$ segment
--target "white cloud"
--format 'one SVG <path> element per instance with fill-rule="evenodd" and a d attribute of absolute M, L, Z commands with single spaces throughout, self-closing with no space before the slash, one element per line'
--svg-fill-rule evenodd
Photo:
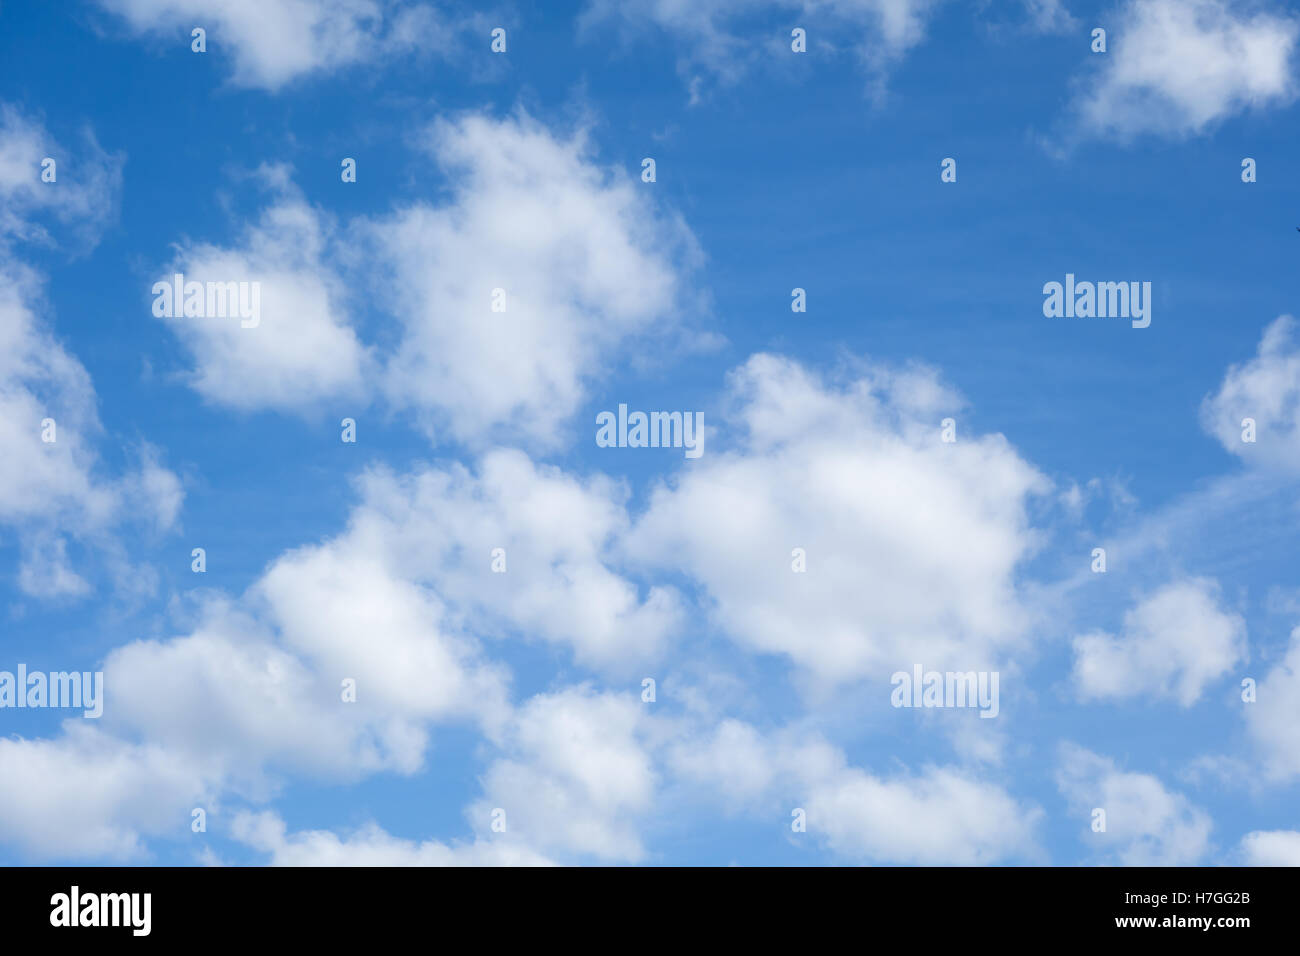
<path fill-rule="evenodd" d="M 634 340 L 659 348 L 675 333 L 683 292 L 680 275 L 697 255 L 693 238 L 680 220 L 661 214 L 628 172 L 612 172 L 595 165 L 583 134 L 564 140 L 522 114 L 499 121 L 475 115 L 436 124 L 428 144 L 454 186 L 452 201 L 445 206 L 414 205 L 368 227 L 385 283 L 386 305 L 395 312 L 404 330 L 401 343 L 387 364 L 384 380 L 388 400 L 396 407 L 415 407 L 430 428 L 444 427 L 459 441 L 481 444 L 492 433 L 553 443 L 559 426 L 582 402 L 586 383 L 627 355 Z M 492 312 L 494 289 L 505 291 L 505 312 Z"/>
<path fill-rule="evenodd" d="M 677 743 L 669 752 L 669 762 L 678 776 L 699 782 L 706 782 L 738 803 L 753 802 L 765 797 L 773 786 L 783 768 L 779 766 L 780 756 L 771 742 L 751 725 L 735 719 L 723 719 L 707 737 Z"/>
<path fill-rule="evenodd" d="M 25 553 L 20 569 L 18 583 L 22 592 L 36 597 L 49 598 L 84 595 L 90 591 L 90 585 L 70 566 L 67 553 L 67 541 L 63 538 L 40 533 L 30 538 L 25 546 Z"/>
<path fill-rule="evenodd" d="M 326 398 L 356 399 L 363 393 L 371 359 L 349 324 L 344 286 L 323 259 L 330 239 L 329 227 L 321 215 L 289 188 L 232 249 L 203 244 L 182 244 L 170 268 L 156 280 L 170 287 L 174 273 L 184 273 L 185 283 L 248 283 L 250 306 L 252 283 L 257 283 L 260 300 L 256 319 L 242 319 L 228 306 L 228 317 L 181 315 L 181 303 L 172 303 L 174 316 L 163 319 L 194 358 L 191 386 L 208 400 L 243 410 L 267 407 L 294 410 L 308 409 Z M 264 176 L 274 176 L 278 171 L 264 170 Z"/>
<path fill-rule="evenodd" d="M 189 54 L 191 30 L 198 25 L 207 31 L 207 55 L 230 57 L 233 61 L 233 85 L 275 91 L 299 77 L 418 51 L 449 51 L 442 37 L 462 25 L 445 19 L 433 6 L 382 0 L 261 0 L 256 4 L 238 0 L 100 0 L 101 6 L 123 18 L 128 28 L 137 35 L 148 34 L 164 38 Z"/>
<path fill-rule="evenodd" d="M 1257 684 L 1255 703 L 1243 704 L 1249 734 L 1263 756 L 1266 774 L 1273 779 L 1290 780 L 1300 776 L 1300 694 L 1300 626 L 1292 630 L 1286 654 Z"/>
<path fill-rule="evenodd" d="M 364 502 L 352 518 L 353 536 L 383 550 L 390 565 L 416 581 L 435 587 L 459 620 L 472 621 L 477 633 L 515 634 L 569 646 L 579 664 L 629 674 L 628 669 L 657 659 L 684 620 L 679 595 L 669 587 L 651 586 L 641 599 L 633 582 L 612 570 L 610 553 L 629 525 L 625 509 L 626 489 L 600 475 L 584 482 L 551 467 L 539 466 L 518 451 L 500 449 L 484 454 L 474 473 L 459 464 L 400 477 L 381 471 L 368 474 L 361 483 Z M 504 574 L 492 571 L 493 550 L 503 550 Z"/>
<path fill-rule="evenodd" d="M 1065 33 L 1078 29 L 1079 21 L 1072 16 L 1062 0 L 1023 0 L 1032 28 L 1042 33 Z"/>
<path fill-rule="evenodd" d="M 283 167 L 263 168 L 259 175 L 281 194 L 234 248 L 185 243 L 172 263 L 189 281 L 261 282 L 261 324 L 245 329 L 239 319 L 177 317 L 167 322 L 194 358 L 193 387 L 208 399 L 237 408 L 309 409 L 327 399 L 384 397 L 392 409 L 413 412 L 417 423 L 438 440 L 443 433 L 479 449 L 504 439 L 554 448 L 592 381 L 623 359 L 654 364 L 674 350 L 707 345 L 708 337 L 685 333 L 677 319 L 694 301 L 682 278 L 698 257 L 693 237 L 677 217 L 661 213 L 630 173 L 606 170 L 595 163 L 583 133 L 564 139 L 522 113 L 502 121 L 475 115 L 438 123 L 428 135 L 429 148 L 454 187 L 449 203 L 408 205 L 384 219 L 354 221 L 346 241 L 294 190 Z M 347 296 L 342 271 L 364 268 L 376 306 L 397 321 L 396 343 L 381 350 L 360 343 L 355 329 L 367 296 Z M 503 289 L 505 312 L 491 311 L 495 289 Z"/>
<path fill-rule="evenodd" d="M 1244 110 L 1287 103 L 1296 95 L 1292 63 L 1300 22 L 1293 17 L 1264 11 L 1257 5 L 1229 0 L 1129 0 L 1114 20 L 1098 24 L 1108 29 L 1108 53 L 1093 56 L 1098 71 L 1076 104 L 1083 123 L 1091 132 L 1127 138 L 1145 131 L 1170 135 L 1199 134 L 1217 122 Z"/>
<path fill-rule="evenodd" d="M 1203 401 L 1201 411 L 1202 426 L 1223 444 L 1224 448 L 1250 465 L 1287 474 L 1300 473 L 1300 346 L 1295 341 L 1295 319 L 1283 315 L 1270 324 L 1264 332 L 1256 356 L 1247 362 L 1230 366 L 1217 392 Z M 1246 417 L 1255 421 L 1255 442 L 1243 441 L 1243 421 Z"/>
<path fill-rule="evenodd" d="M 1242 837 L 1240 849 L 1247 866 L 1280 866 L 1295 867 L 1300 866 L 1300 831 L 1253 831 Z"/>
<path fill-rule="evenodd" d="M 1205 579 L 1190 579 L 1169 584 L 1149 595 L 1125 614 L 1121 636 L 1096 631 L 1076 638 L 1073 643 L 1075 657 L 1073 677 L 1083 698 L 1120 698 L 1144 695 L 1175 698 L 1182 707 L 1192 706 L 1212 682 L 1224 676 L 1246 656 L 1245 624 L 1241 617 L 1219 609 L 1217 584 Z"/>
<path fill-rule="evenodd" d="M 434 590 L 409 580 L 364 538 L 349 534 L 322 546 L 298 549 L 278 559 L 254 588 L 257 596 L 264 600 L 287 645 L 312 661 L 315 670 L 335 689 L 344 677 L 357 680 L 359 710 L 428 719 L 475 715 L 491 727 L 505 718 L 504 675 L 480 661 L 475 641 L 459 633 L 444 610 L 444 603 Z"/>
<path fill-rule="evenodd" d="M 469 725 L 503 748 L 484 781 L 491 807 L 509 805 L 515 826 L 534 844 L 606 858 L 628 858 L 641 852 L 636 832 L 621 815 L 648 809 L 651 775 L 638 724 L 639 696 L 603 697 L 576 690 L 535 699 L 515 713 L 508 699 L 508 673 L 483 655 L 484 640 L 544 639 L 572 647 L 576 658 L 621 671 L 660 652 L 677 620 L 675 596 L 653 589 L 641 603 L 634 588 L 605 564 L 606 543 L 627 525 L 622 488 L 603 478 L 583 483 L 554 469 L 537 467 L 518 451 L 497 451 L 485 456 L 476 474 L 458 465 L 446 471 L 425 468 L 400 478 L 382 470 L 363 476 L 347 529 L 332 539 L 286 552 L 236 601 L 208 598 L 187 634 L 170 639 L 134 641 L 109 653 L 103 665 L 108 700 L 98 728 L 113 748 L 139 738 L 181 767 L 204 768 L 180 793 L 209 786 L 215 794 L 266 801 L 289 774 L 324 781 L 353 781 L 382 770 L 411 775 L 424 767 L 432 725 Z M 117 835 L 101 841 L 105 855 L 133 852 L 142 830 L 130 813 L 107 806 L 95 824 Z M 68 746 L 65 738 L 30 742 L 31 759 L 51 759 Z M 491 572 L 491 549 L 507 548 L 507 573 Z M 355 680 L 356 703 L 342 702 L 341 683 Z"/>
<path fill-rule="evenodd" d="M 202 760 L 191 762 L 154 744 L 130 744 L 109 736 L 77 717 L 64 723 L 64 734 L 55 740 L 0 739 L 0 839 L 39 859 L 60 858 L 78 861 L 101 858 L 130 859 L 147 855 L 141 836 L 189 835 L 189 808 L 206 804 L 207 784 Z"/>
<path fill-rule="evenodd" d="M 44 305 L 37 275 L 12 259 L 0 270 L 0 448 L 0 523 L 16 530 L 24 550 L 18 582 L 25 594 L 48 598 L 84 595 L 92 586 L 76 566 L 77 556 L 68 552 L 71 540 L 111 553 L 119 550 L 113 531 L 128 520 L 142 523 L 154 532 L 164 532 L 175 523 L 184 494 L 178 478 L 159 463 L 157 454 L 149 445 L 139 449 L 138 460 L 117 476 L 108 474 L 97 449 L 103 435 L 92 381 L 79 361 L 65 350 L 36 314 Z"/>
<path fill-rule="evenodd" d="M 104 663 L 105 713 L 91 732 L 76 720 L 65 722 L 63 735 L 52 740 L 0 741 L 0 778 L 15 784 L 0 788 L 0 817 L 23 829 L 0 834 L 38 856 L 58 855 L 73 847 L 82 857 L 119 859 L 139 855 L 143 837 L 188 827 L 189 810 L 233 795 L 260 802 L 274 795 L 287 774 L 323 781 L 353 781 L 382 769 L 410 775 L 423 766 L 431 721 L 476 721 L 488 727 L 503 723 L 508 712 L 500 673 L 469 656 L 473 646 L 443 635 L 428 603 L 399 582 L 383 581 L 362 557 L 322 575 L 318 567 L 302 568 L 291 558 L 268 574 L 265 615 L 280 624 L 287 636 L 280 639 L 266 622 L 226 602 L 213 602 L 192 634 L 166 641 L 135 641 L 110 653 Z M 340 684 L 345 676 L 357 680 L 357 703 L 342 702 Z M 201 791 L 209 802 L 193 802 Z"/>
<path fill-rule="evenodd" d="M 796 25 L 808 30 L 809 49 L 835 48 L 845 35 L 865 65 L 878 75 L 884 64 L 895 60 L 923 40 L 930 16 L 942 0 L 700 0 L 688 4 L 672 0 L 642 0 L 632 3 L 609 0 L 591 0 L 579 23 L 585 28 L 612 22 L 629 37 L 651 28 L 664 31 L 682 46 L 678 67 L 689 77 L 693 100 L 697 97 L 706 75 L 733 84 L 758 63 L 759 56 L 788 56 L 791 30 Z"/>
<path fill-rule="evenodd" d="M 0 274 L 0 416 L 0 443 L 7 451 L 0 459 L 0 521 L 71 514 L 90 523 L 103 523 L 114 509 L 113 496 L 92 478 L 97 458 L 93 443 L 101 431 L 91 379 L 77 359 L 67 352 L 38 320 L 32 304 L 40 301 L 39 289 L 31 272 Z M 54 420 L 53 441 L 42 441 L 46 418 Z"/>
<path fill-rule="evenodd" d="M 1025 512 L 1029 498 L 1050 486 L 1000 435 L 977 436 L 960 428 L 956 443 L 941 442 L 941 420 L 961 404 L 928 370 L 864 369 L 856 379 L 830 386 L 788 359 L 759 354 L 732 375 L 730 389 L 738 438 L 735 450 L 722 450 L 713 436 L 708 452 L 652 495 L 648 510 L 629 537 L 629 553 L 657 568 L 683 569 L 705 587 L 713 618 L 736 643 L 753 650 L 783 655 L 821 681 L 832 683 L 875 678 L 886 687 L 889 673 L 919 663 L 929 668 L 959 663 L 959 670 L 992 669 L 999 654 L 1023 641 L 1031 617 L 1016 591 L 1015 568 L 1036 546 Z M 806 573 L 793 572 L 791 553 L 797 547 L 806 551 Z"/>
<path fill-rule="evenodd" d="M 837 853 L 882 863 L 929 865 L 986 865 L 1023 856 L 1032 851 L 1033 834 L 1041 818 L 1041 811 L 1027 809 L 999 787 L 950 768 L 928 767 L 920 773 L 882 779 L 852 767 L 810 791 L 807 801 L 809 832 L 824 833 L 827 844 Z"/>
<path fill-rule="evenodd" d="M 884 778 L 847 764 L 843 753 L 815 733 L 790 727 L 765 736 L 750 725 L 726 719 L 707 735 L 679 742 L 670 749 L 669 763 L 683 779 L 706 785 L 731 809 L 744 808 L 789 819 L 793 807 L 805 809 L 808 838 L 824 845 L 843 859 L 883 864 L 982 865 L 1034 856 L 1038 854 L 1036 831 L 1042 819 L 1041 809 L 1020 803 L 999 786 L 954 768 L 933 766 Z"/>
<path fill-rule="evenodd" d="M 1095 855 L 1128 866 L 1184 866 L 1197 864 L 1210 849 L 1209 839 L 1212 826 L 1209 816 L 1180 793 L 1168 791 L 1154 775 L 1120 771 L 1113 761 L 1073 744 L 1062 744 L 1057 783 L 1083 829 L 1083 840 L 1092 845 Z M 1093 809 L 1105 810 L 1105 832 L 1091 830 Z"/>
<path fill-rule="evenodd" d="M 289 833 L 282 819 L 270 812 L 252 813 L 238 814 L 233 822 L 232 833 L 236 839 L 270 856 L 269 865 L 299 867 L 377 866 L 396 867 L 503 866 L 548 866 L 552 862 L 510 840 L 495 844 L 488 839 L 463 845 L 449 845 L 434 841 L 416 842 L 394 837 L 372 822 L 344 838 L 329 831 L 318 830 Z"/>
<path fill-rule="evenodd" d="M 54 140 L 39 121 L 6 104 L 0 104 L 0 448 L 0 524 L 15 529 L 22 551 L 17 583 L 23 593 L 40 598 L 80 597 L 93 590 L 76 549 L 69 553 L 69 544 L 86 545 L 107 553 L 119 570 L 124 566 L 120 545 L 113 537 L 113 529 L 130 517 L 159 534 L 175 524 L 184 495 L 178 478 L 160 464 L 156 450 L 142 445 L 133 464 L 116 477 L 106 473 L 97 448 L 103 435 L 94 387 L 83 365 L 62 346 L 40 314 L 47 311 L 41 276 L 13 255 L 20 243 L 54 244 L 54 233 L 65 229 L 81 247 L 94 243 L 115 212 L 122 160 L 103 151 L 88 128 L 81 146 L 72 152 Z M 42 181 L 42 162 L 47 156 L 55 161 L 53 182 Z M 148 569 L 139 569 L 137 581 L 148 578 Z"/>
<path fill-rule="evenodd" d="M 89 128 L 83 133 L 81 145 L 74 151 L 54 139 L 39 121 L 8 104 L 0 103 L 0 242 L 15 240 L 51 244 L 52 234 L 40 220 L 52 218 L 71 230 L 79 242 L 92 244 L 116 211 L 116 199 L 121 183 L 122 157 L 105 153 Z M 54 182 L 42 180 L 44 159 L 54 159 Z"/>
<path fill-rule="evenodd" d="M 506 834 L 528 846 L 603 860 L 639 861 L 646 855 L 635 822 L 652 809 L 658 779 L 645 740 L 643 705 L 636 694 L 597 694 L 582 686 L 533 698 L 520 708 L 503 744 L 504 754 L 490 766 L 483 778 L 484 796 L 466 811 L 481 839 L 488 839 L 494 809 L 505 810 Z"/>

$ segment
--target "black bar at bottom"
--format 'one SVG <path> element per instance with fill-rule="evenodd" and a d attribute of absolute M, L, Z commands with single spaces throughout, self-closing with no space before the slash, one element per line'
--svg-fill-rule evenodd
<path fill-rule="evenodd" d="M 1167 939 L 1184 945 L 1195 937 L 1219 947 L 1274 938 L 1295 940 L 1297 869 L 1029 868 L 577 868 L 554 871 L 502 870 L 183 868 L 79 868 L 0 869 L 0 923 L 6 941 L 54 941 L 75 935 L 77 942 L 155 940 L 167 943 L 284 940 L 299 944 L 384 940 L 415 932 L 434 946 L 519 938 L 537 944 L 558 938 L 614 948 L 750 939 L 828 944 L 842 932 L 862 942 L 902 931 L 918 945 L 958 942 L 1130 937 L 1148 944 Z M 461 943 L 446 934 L 454 929 L 472 934 Z"/>

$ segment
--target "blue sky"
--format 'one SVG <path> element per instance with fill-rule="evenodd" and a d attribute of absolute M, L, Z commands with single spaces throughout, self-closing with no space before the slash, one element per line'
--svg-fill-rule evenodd
<path fill-rule="evenodd" d="M 2 0 L 0 21 L 0 311 L 9 345 L 0 372 L 7 463 L 0 471 L 0 588 L 4 588 L 4 671 L 103 671 L 105 713 L 0 707 L 0 859 L 7 863 L 1300 864 L 1300 509 L 1300 340 L 1294 330 L 1300 191 L 1295 179 L 1298 8 L 1233 0 L 734 2 L 477 5 L 140 0 L 39 4 Z M 702 414 L 705 450 L 597 446 L 596 415 L 619 408 Z M 1150 282 L 1151 323 L 1044 316 L 1044 283 Z M 261 318 L 155 315 L 153 284 L 178 272 L 198 281 L 259 283 Z M 996 718 L 973 707 L 892 707 L 892 675 L 914 669 L 1000 675 Z"/>

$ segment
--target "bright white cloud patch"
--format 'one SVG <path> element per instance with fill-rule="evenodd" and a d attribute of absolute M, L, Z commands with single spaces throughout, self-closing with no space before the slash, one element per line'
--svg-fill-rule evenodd
<path fill-rule="evenodd" d="M 0 443 L 7 452 L 0 457 L 0 520 L 16 522 L 28 519 L 73 519 L 103 525 L 115 508 L 114 496 L 91 477 L 98 459 L 93 445 L 101 432 L 91 380 L 82 365 L 57 342 L 36 316 L 33 305 L 42 302 L 34 276 L 28 271 L 0 276 L 0 407 Z M 53 421 L 54 432 L 42 424 L 47 418 Z"/>
<path fill-rule="evenodd" d="M 417 204 L 369 226 L 382 273 L 392 279 L 386 299 L 404 329 L 402 341 L 387 363 L 383 386 L 392 405 L 415 409 L 431 428 L 445 428 L 459 441 L 481 443 L 487 433 L 551 443 L 584 396 L 585 384 L 626 354 L 631 339 L 659 338 L 675 330 L 683 293 L 680 274 L 694 260 L 694 241 L 680 221 L 660 214 L 630 171 L 611 172 L 596 165 L 582 136 L 564 140 L 523 114 L 499 121 L 476 115 L 436 125 L 428 144 L 454 187 L 449 205 Z"/>
<path fill-rule="evenodd" d="M 1181 794 L 1169 791 L 1154 775 L 1120 771 L 1113 761 L 1073 744 L 1063 744 L 1057 783 L 1079 822 L 1083 840 L 1093 848 L 1094 855 L 1126 866 L 1186 866 L 1198 864 L 1208 851 L 1212 824 L 1208 815 Z M 1105 832 L 1092 830 L 1095 809 L 1105 811 Z"/>
<path fill-rule="evenodd" d="M 1217 392 L 1203 400 L 1200 417 L 1206 430 L 1221 442 L 1226 450 L 1254 466 L 1286 473 L 1300 473 L 1300 344 L 1295 341 L 1295 319 L 1283 315 L 1272 322 L 1264 331 L 1256 356 L 1249 361 L 1231 366 Z"/>
<path fill-rule="evenodd" d="M 70 547 L 71 541 L 116 551 L 112 530 L 130 516 L 157 532 L 170 528 L 176 519 L 183 495 L 178 478 L 159 463 L 157 452 L 146 444 L 128 454 L 131 464 L 118 475 L 111 474 L 101 461 L 99 448 L 104 437 L 94 388 L 84 366 L 54 337 L 40 276 L 12 254 L 23 242 L 51 242 L 46 223 L 55 222 L 84 241 L 94 240 L 114 206 L 120 163 L 102 154 L 88 131 L 89 147 L 76 158 L 59 148 L 42 128 L 7 106 L 0 106 L 0 449 L 0 523 L 16 530 L 24 551 L 17 581 L 23 593 L 44 598 L 84 596 L 92 588 Z M 47 150 L 56 157 L 55 182 L 41 182 L 41 157 Z"/>
<path fill-rule="evenodd" d="M 289 833 L 282 819 L 270 812 L 250 813 L 244 812 L 235 817 L 232 828 L 234 838 L 269 856 L 268 865 L 293 867 L 316 866 L 444 867 L 455 866 L 544 866 L 552 864 L 546 858 L 508 841 L 494 844 L 486 839 L 463 845 L 449 845 L 434 841 L 416 842 L 394 837 L 372 822 L 344 838 L 331 831 L 312 830 Z"/>
<path fill-rule="evenodd" d="M 149 34 L 189 52 L 193 27 L 205 28 L 208 55 L 229 57 L 233 62 L 233 84 L 275 91 L 296 78 L 361 63 L 441 46 L 440 37 L 451 25 L 429 4 L 398 3 L 387 0 L 261 0 L 257 4 L 238 0 L 98 0 L 104 8 L 121 16 L 130 30 L 138 35 Z"/>
<path fill-rule="evenodd" d="M 805 810 L 808 837 L 846 860 L 897 865 L 983 865 L 1035 856 L 1042 810 L 1019 802 L 999 786 L 954 768 L 927 766 L 919 771 L 880 776 L 847 764 L 843 753 L 816 734 L 788 728 L 766 736 L 747 724 L 728 718 L 708 734 L 676 743 L 669 751 L 669 764 L 683 779 L 707 786 L 730 809 L 749 807 L 758 814 L 791 817 L 792 806 Z"/>
<path fill-rule="evenodd" d="M 126 740 L 146 740 L 181 766 L 205 768 L 189 785 L 263 801 L 289 773 L 320 780 L 350 781 L 381 770 L 412 774 L 424 767 L 432 725 L 471 725 L 505 749 L 484 783 L 492 808 L 510 803 L 533 844 L 609 859 L 640 855 L 639 837 L 619 813 L 646 810 L 652 786 L 649 759 L 638 737 L 639 696 L 600 696 L 574 690 L 532 701 L 516 714 L 509 702 L 507 672 L 484 656 L 487 642 L 539 638 L 572 648 L 577 660 L 627 673 L 629 665 L 658 655 L 678 620 L 677 597 L 667 589 L 652 589 L 644 599 L 605 563 L 607 545 L 627 524 L 621 487 L 601 478 L 584 484 L 554 469 L 538 467 L 517 451 L 498 451 L 485 456 L 476 474 L 458 465 L 447 471 L 424 469 L 401 478 L 383 470 L 366 475 L 346 531 L 327 541 L 287 552 L 237 601 L 209 600 L 188 634 L 165 640 L 133 641 L 108 654 L 103 669 L 113 697 L 99 724 L 114 748 Z M 110 856 L 134 845 L 140 829 L 126 813 L 102 822 L 117 835 L 103 845 Z M 35 757 L 68 746 L 62 738 L 30 743 Z M 587 808 L 569 824 L 556 823 L 570 804 Z M 494 547 L 504 548 L 504 573 L 492 571 Z M 342 701 L 343 681 L 355 682 L 355 702 Z"/>
<path fill-rule="evenodd" d="M 1026 809 L 1000 787 L 976 779 L 961 771 L 930 767 L 917 774 L 882 779 L 851 767 L 811 790 L 806 801 L 810 825 L 825 833 L 829 848 L 842 855 L 885 863 L 929 865 L 984 865 L 1022 856 L 1029 852 L 1041 812 Z"/>
<path fill-rule="evenodd" d="M 1245 714 L 1249 734 L 1264 758 L 1266 773 L 1271 779 L 1289 781 L 1300 776 L 1300 709 L 1300 626 L 1292 631 L 1285 656 L 1273 666 L 1256 687 L 1256 702 L 1246 705 Z"/>
<path fill-rule="evenodd" d="M 363 392 L 370 359 L 349 324 L 343 285 L 323 259 L 329 242 L 329 224 L 291 189 L 266 210 L 234 249 L 202 244 L 184 244 L 152 290 L 154 314 L 165 321 L 193 357 L 192 387 L 209 401 L 245 410 L 268 407 L 292 410 L 314 408 L 326 397 L 356 398 Z M 196 282 L 195 314 L 185 314 L 189 292 L 176 296 L 174 274 L 184 275 L 182 289 Z"/>
<path fill-rule="evenodd" d="M 1254 831 L 1247 834 L 1242 838 L 1240 849 L 1246 865 L 1257 866 L 1277 866 L 1300 867 L 1300 831 Z"/>
<path fill-rule="evenodd" d="M 1099 24 L 1108 31 L 1108 53 L 1096 56 L 1098 72 L 1076 103 L 1084 123 L 1092 132 L 1127 137 L 1143 132 L 1176 135 L 1199 134 L 1213 124 L 1244 110 L 1287 103 L 1296 95 L 1292 58 L 1300 25 L 1296 18 L 1260 9 L 1260 5 L 1233 0 L 1129 0 L 1112 22 Z"/>
<path fill-rule="evenodd" d="M 641 597 L 636 586 L 613 569 L 611 552 L 629 524 L 624 507 L 627 490 L 602 476 L 583 482 L 555 468 L 538 466 L 518 451 L 495 450 L 481 458 L 475 473 L 458 464 L 443 470 L 428 469 L 400 478 L 384 471 L 367 475 L 362 483 L 364 504 L 352 517 L 352 537 L 384 552 L 389 566 L 438 591 L 456 615 L 484 634 L 517 635 L 570 646 L 578 663 L 633 676 L 630 668 L 658 659 L 684 620 L 679 597 L 672 588 L 653 585 Z"/>
<path fill-rule="evenodd" d="M 143 837 L 176 832 L 184 823 L 190 808 L 205 800 L 207 791 L 203 761 L 190 762 L 155 744 L 129 744 L 114 738 L 76 718 L 65 722 L 63 736 L 53 740 L 0 739 L 0 839 L 23 850 L 35 860 L 139 859 L 145 856 Z"/>
<path fill-rule="evenodd" d="M 1245 625 L 1240 616 L 1220 609 L 1217 585 L 1203 578 L 1172 583 L 1149 595 L 1125 615 L 1122 631 L 1118 636 L 1096 631 L 1076 638 L 1073 643 L 1075 657 L 1073 677 L 1083 698 L 1170 697 L 1186 708 L 1196 702 L 1212 682 L 1223 677 L 1246 656 Z"/>
<path fill-rule="evenodd" d="M 679 219 L 659 212 L 630 172 L 609 171 L 595 164 L 582 134 L 565 140 L 523 114 L 499 121 L 476 115 L 436 125 L 427 142 L 454 186 L 450 203 L 409 205 L 385 219 L 353 222 L 351 239 L 363 244 L 374 299 L 401 329 L 395 345 L 380 351 L 361 343 L 356 332 L 361 295 L 349 302 L 340 275 L 356 261 L 356 252 L 289 184 L 284 168 L 263 168 L 260 175 L 282 194 L 232 249 L 185 242 L 160 282 L 181 271 L 187 283 L 259 283 L 260 315 L 255 323 L 237 316 L 185 315 L 176 300 L 155 299 L 157 310 L 176 314 L 165 320 L 193 356 L 192 386 L 209 400 L 237 408 L 310 409 L 328 397 L 381 397 L 430 432 L 482 448 L 497 438 L 553 446 L 592 382 L 621 359 L 636 358 L 634 344 L 689 348 L 705 339 L 684 335 L 677 318 L 692 297 L 682 280 L 696 258 L 694 239 Z"/>
<path fill-rule="evenodd" d="M 1014 571 L 1036 544 L 1025 513 L 1029 498 L 1050 486 L 1000 435 L 976 435 L 959 428 L 956 442 L 943 442 L 941 421 L 961 404 L 929 371 L 869 369 L 841 384 L 830 384 L 788 359 L 759 354 L 732 375 L 730 393 L 737 440 L 729 451 L 711 436 L 709 452 L 652 494 L 649 508 L 629 538 L 629 552 L 659 568 L 683 568 L 705 587 L 713 618 L 735 642 L 752 650 L 782 655 L 826 683 L 872 679 L 887 689 L 889 673 L 914 666 L 993 671 L 999 654 L 1022 639 L 1031 616 L 1019 600 Z M 797 572 L 795 549 L 802 549 L 806 572 Z"/>
<path fill-rule="evenodd" d="M 484 796 L 466 811 L 481 840 L 492 834 L 493 810 L 505 810 L 505 834 L 530 846 L 609 861 L 639 861 L 646 854 L 635 822 L 651 810 L 658 780 L 644 738 L 642 704 L 636 695 L 597 694 L 581 686 L 535 697 L 520 708 L 504 742 L 505 755 L 493 763 L 483 778 Z"/>

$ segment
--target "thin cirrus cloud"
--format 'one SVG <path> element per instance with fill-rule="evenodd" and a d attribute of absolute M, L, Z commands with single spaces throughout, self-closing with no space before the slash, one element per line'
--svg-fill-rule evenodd
<path fill-rule="evenodd" d="M 736 83 L 756 65 L 762 55 L 789 49 L 791 27 L 800 25 L 808 31 L 809 49 L 853 48 L 878 81 L 886 65 L 893 63 L 924 39 L 927 24 L 943 0 L 717 0 L 688 4 L 651 0 L 623 3 L 612 0 L 591 0 L 579 19 L 580 28 L 591 36 L 611 26 L 628 39 L 638 39 L 649 33 L 664 32 L 674 41 L 679 71 L 688 82 L 692 101 L 699 102 L 709 82 Z M 767 31 L 753 26 L 755 20 L 769 24 Z"/>
<path fill-rule="evenodd" d="M 58 245 L 61 229 L 75 240 L 74 247 L 92 247 L 115 215 L 121 186 L 122 156 L 104 151 L 90 128 L 83 129 L 75 149 L 55 139 L 39 119 L 8 103 L 0 103 L 0 244 L 16 241 L 44 245 Z"/>

